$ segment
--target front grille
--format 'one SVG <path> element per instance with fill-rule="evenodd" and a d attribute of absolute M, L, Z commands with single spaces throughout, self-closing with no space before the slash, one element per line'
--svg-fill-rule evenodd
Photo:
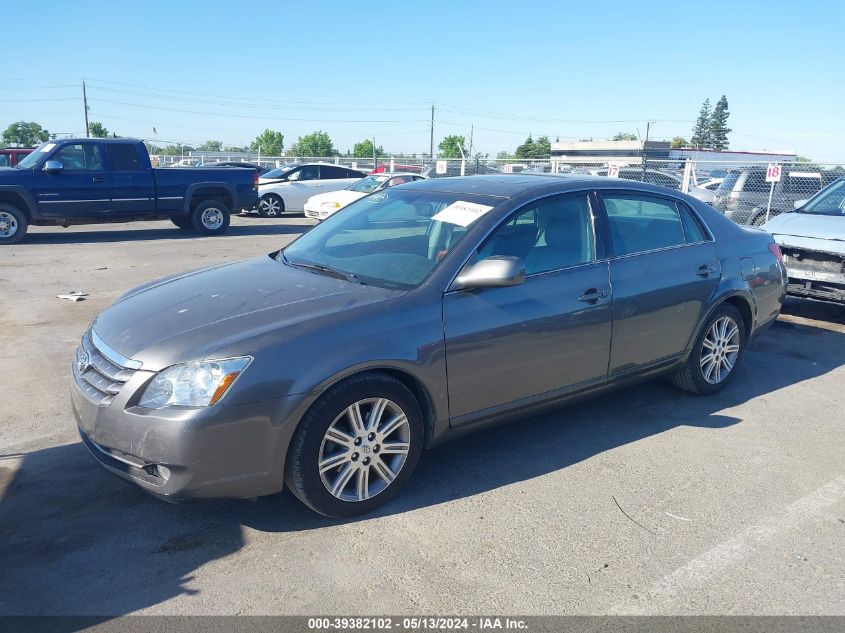
<path fill-rule="evenodd" d="M 104 354 L 95 344 L 89 331 L 83 336 L 81 344 L 76 353 L 76 357 L 72 371 L 76 383 L 92 403 L 104 407 L 109 405 L 125 383 L 130 380 L 135 373 L 136 369 L 117 364 L 108 358 Z"/>
<path fill-rule="evenodd" d="M 785 263 L 799 269 L 812 270 L 837 274 L 841 274 L 845 272 L 845 256 L 836 254 L 814 251 L 787 246 L 781 247 L 785 258 Z"/>

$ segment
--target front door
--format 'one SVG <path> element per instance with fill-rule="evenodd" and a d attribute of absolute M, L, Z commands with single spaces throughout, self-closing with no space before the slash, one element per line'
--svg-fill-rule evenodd
<path fill-rule="evenodd" d="M 100 143 L 82 141 L 62 146 L 47 159 L 58 161 L 63 165 L 62 170 L 56 173 L 48 173 L 42 170 L 35 171 L 35 193 L 41 215 L 54 218 L 66 218 L 95 217 L 108 212 L 111 207 L 110 189 L 106 171 L 104 169 Z"/>
<path fill-rule="evenodd" d="M 532 397 L 554 397 L 576 389 L 605 381 L 610 350 L 611 330 L 611 300 L 608 263 L 600 259 L 595 237 L 593 207 L 587 193 L 542 199 L 519 210 L 507 220 L 486 240 L 470 263 L 495 255 L 517 256 L 524 260 L 527 276 L 522 284 L 510 287 L 450 291 L 445 294 L 443 313 L 452 425 L 459 426 Z"/>

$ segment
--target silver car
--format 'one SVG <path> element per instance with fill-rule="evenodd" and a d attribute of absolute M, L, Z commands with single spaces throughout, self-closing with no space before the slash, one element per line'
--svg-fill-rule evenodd
<path fill-rule="evenodd" d="M 770 219 L 762 228 L 773 234 L 782 249 L 789 279 L 788 292 L 793 295 L 845 303 L 845 179 L 841 179 L 828 186 L 807 202 L 799 201 L 795 210 Z"/>
<path fill-rule="evenodd" d="M 522 174 L 433 179 L 376 192 L 347 206 L 281 250 L 251 259 L 174 276 L 132 289 L 92 322 L 73 361 L 72 405 L 83 442 L 97 461 L 114 473 L 167 500 L 209 497 L 251 497 L 279 492 L 286 484 L 301 501 L 326 516 L 341 517 L 369 511 L 392 498 L 409 479 L 424 447 L 504 419 L 524 419 L 532 412 L 648 377 L 668 374 L 682 390 L 711 395 L 732 381 L 748 341 L 779 316 L 786 278 L 777 247 L 767 233 L 737 226 L 706 205 L 673 190 L 620 179 Z"/>

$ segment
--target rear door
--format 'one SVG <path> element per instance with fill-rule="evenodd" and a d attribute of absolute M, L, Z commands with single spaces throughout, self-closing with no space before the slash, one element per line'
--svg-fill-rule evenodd
<path fill-rule="evenodd" d="M 284 200 L 286 210 L 293 211 L 302 211 L 307 200 L 312 196 L 320 193 L 320 173 L 318 165 L 303 165 L 290 173 L 284 187 Z"/>
<path fill-rule="evenodd" d="M 319 188 L 321 192 L 335 191 L 343 189 L 360 180 L 360 177 L 351 179 L 349 170 L 339 166 L 329 165 L 320 165 L 320 179 Z"/>
<path fill-rule="evenodd" d="M 48 159 L 58 161 L 64 166 L 60 172 L 51 174 L 39 169 L 35 173 L 35 192 L 40 212 L 44 217 L 63 218 L 95 217 L 109 212 L 111 207 L 108 173 L 104 169 L 102 144 L 94 141 L 80 141 L 65 145 L 53 153 Z"/>
<path fill-rule="evenodd" d="M 110 167 L 109 179 L 113 213 L 117 215 L 152 215 L 156 212 L 155 193 L 152 170 L 144 167 L 137 146 L 131 143 L 108 143 L 103 145 L 108 155 Z"/>
<path fill-rule="evenodd" d="M 685 203 L 678 199 L 649 192 L 615 189 L 599 192 L 611 250 L 610 277 L 613 290 L 613 337 L 609 368 L 610 377 L 635 369 L 672 360 L 684 351 L 721 277 L 721 267 L 713 241 L 698 217 Z"/>

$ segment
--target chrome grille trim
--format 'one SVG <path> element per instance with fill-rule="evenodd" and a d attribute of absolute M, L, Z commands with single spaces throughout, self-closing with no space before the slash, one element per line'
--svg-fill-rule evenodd
<path fill-rule="evenodd" d="M 75 361 L 72 368 L 72 373 L 77 386 L 81 389 L 88 399 L 98 406 L 103 407 L 110 405 L 125 383 L 129 381 L 142 363 L 124 357 L 107 346 L 93 330 L 89 330 L 82 338 L 81 344 L 76 353 Z M 79 364 L 87 354 L 87 361 L 80 372 Z"/>

